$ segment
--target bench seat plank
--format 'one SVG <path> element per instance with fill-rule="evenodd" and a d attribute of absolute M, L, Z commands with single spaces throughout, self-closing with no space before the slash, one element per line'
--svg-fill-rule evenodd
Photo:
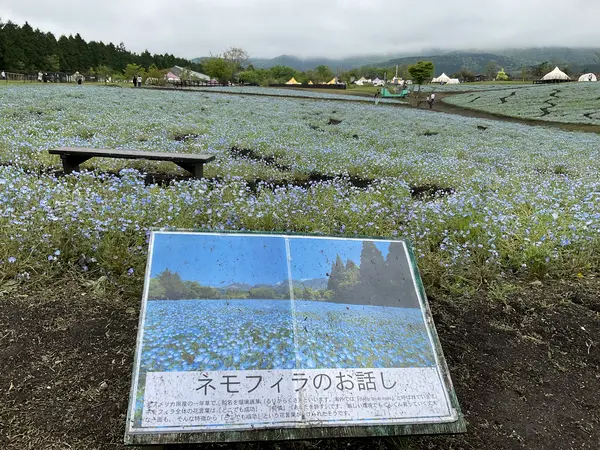
<path fill-rule="evenodd" d="M 202 178 L 203 174 L 203 164 L 215 160 L 215 155 L 171 153 L 165 152 L 157 152 L 133 150 L 101 149 L 89 148 L 62 147 L 48 150 L 50 154 L 60 155 L 65 173 L 70 173 L 75 170 L 80 170 L 78 165 L 94 157 L 98 157 L 128 159 L 141 159 L 165 161 L 169 161 L 174 163 L 193 174 L 197 178 Z"/>
<path fill-rule="evenodd" d="M 215 155 L 189 154 L 130 150 L 97 149 L 91 148 L 83 148 L 61 147 L 62 148 L 50 149 L 49 154 L 60 154 L 78 155 L 92 157 L 104 157 L 113 158 L 136 159 L 160 160 L 171 161 L 202 162 L 209 162 L 215 159 Z"/>

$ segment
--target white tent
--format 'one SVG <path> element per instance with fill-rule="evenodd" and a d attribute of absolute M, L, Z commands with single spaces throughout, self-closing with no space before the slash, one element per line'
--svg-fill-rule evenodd
<path fill-rule="evenodd" d="M 570 80 L 571 78 L 563 72 L 557 67 L 555 67 L 555 69 L 547 74 L 541 79 L 545 81 L 560 80 Z"/>
<path fill-rule="evenodd" d="M 361 77 L 360 79 L 355 81 L 355 84 L 361 86 L 363 86 L 365 84 L 371 83 L 371 80 L 364 78 L 366 77 Z"/>
<path fill-rule="evenodd" d="M 452 78 L 446 83 L 449 84 L 460 84 L 460 83 L 459 79 L 453 78 Z"/>
<path fill-rule="evenodd" d="M 578 81 L 581 82 L 589 82 L 587 81 L 596 82 L 597 80 L 597 78 L 595 74 L 591 73 L 588 73 L 580 76 Z"/>
<path fill-rule="evenodd" d="M 433 79 L 432 82 L 433 83 L 447 83 L 450 81 L 450 77 L 449 77 L 444 73 L 438 77 Z"/>

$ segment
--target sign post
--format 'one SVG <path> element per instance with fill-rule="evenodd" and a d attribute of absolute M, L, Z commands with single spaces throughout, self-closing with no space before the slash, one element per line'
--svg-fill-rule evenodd
<path fill-rule="evenodd" d="M 229 233 L 153 232 L 151 237 L 125 438 L 127 445 L 182 443 L 222 442 L 445 433 L 458 433 L 466 431 L 411 249 L 404 241 Z"/>

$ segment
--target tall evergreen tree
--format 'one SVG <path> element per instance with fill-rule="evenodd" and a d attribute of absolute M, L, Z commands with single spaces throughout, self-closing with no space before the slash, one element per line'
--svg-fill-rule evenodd
<path fill-rule="evenodd" d="M 187 298 L 187 288 L 180 276 L 179 273 L 170 271 L 169 269 L 165 269 L 164 271 L 158 274 L 157 278 L 164 290 L 165 295 L 165 299 L 176 300 L 183 299 Z"/>
<path fill-rule="evenodd" d="M 343 278 L 344 272 L 344 265 L 340 255 L 337 255 L 335 263 L 332 264 L 332 268 L 329 277 L 327 289 L 332 291 L 335 293 L 339 293 L 340 283 Z"/>
<path fill-rule="evenodd" d="M 358 302 L 364 304 L 372 304 L 377 298 L 381 296 L 381 289 L 385 276 L 386 264 L 381 251 L 375 245 L 372 241 L 363 241 L 360 261 L 359 282 L 355 294 Z"/>
<path fill-rule="evenodd" d="M 386 265 L 382 253 L 375 245 L 372 241 L 363 241 L 363 243 L 360 260 L 359 281 L 364 284 L 375 283 L 380 282 L 383 278 L 383 273 L 385 270 Z"/>
<path fill-rule="evenodd" d="M 28 22 L 21 26 L 9 22 L 3 23 L 0 19 L 0 69 L 12 71 L 55 71 L 55 58 L 49 58 L 54 55 L 59 59 L 59 70 L 66 72 L 73 72 L 77 71 L 85 73 L 92 67 L 107 66 L 120 71 L 124 70 L 128 64 L 137 64 L 147 69 L 153 64 L 159 69 L 167 69 L 178 65 L 202 72 L 202 65 L 168 54 L 160 55 L 153 55 L 146 50 L 141 55 L 129 52 L 122 42 L 117 47 L 112 43 L 107 44 L 93 41 L 87 42 L 78 34 L 67 36 L 60 36 L 58 40 L 52 33 L 44 33 L 38 29 L 34 30 Z"/>
<path fill-rule="evenodd" d="M 384 274 L 383 289 L 387 298 L 393 299 L 390 306 L 407 307 L 419 307 L 419 303 L 415 293 L 415 288 L 412 276 L 412 270 L 409 259 L 407 258 L 403 244 L 396 242 L 390 244 L 388 255 L 386 259 L 386 269 Z"/>

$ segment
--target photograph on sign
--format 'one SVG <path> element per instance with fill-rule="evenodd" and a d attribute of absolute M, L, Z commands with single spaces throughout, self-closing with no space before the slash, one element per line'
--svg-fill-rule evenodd
<path fill-rule="evenodd" d="M 443 375 L 427 315 L 406 244 L 402 241 L 271 235 L 174 232 L 154 232 L 151 239 L 137 347 L 127 433 L 169 433 L 325 426 L 372 425 L 452 422 L 458 420 Z"/>

